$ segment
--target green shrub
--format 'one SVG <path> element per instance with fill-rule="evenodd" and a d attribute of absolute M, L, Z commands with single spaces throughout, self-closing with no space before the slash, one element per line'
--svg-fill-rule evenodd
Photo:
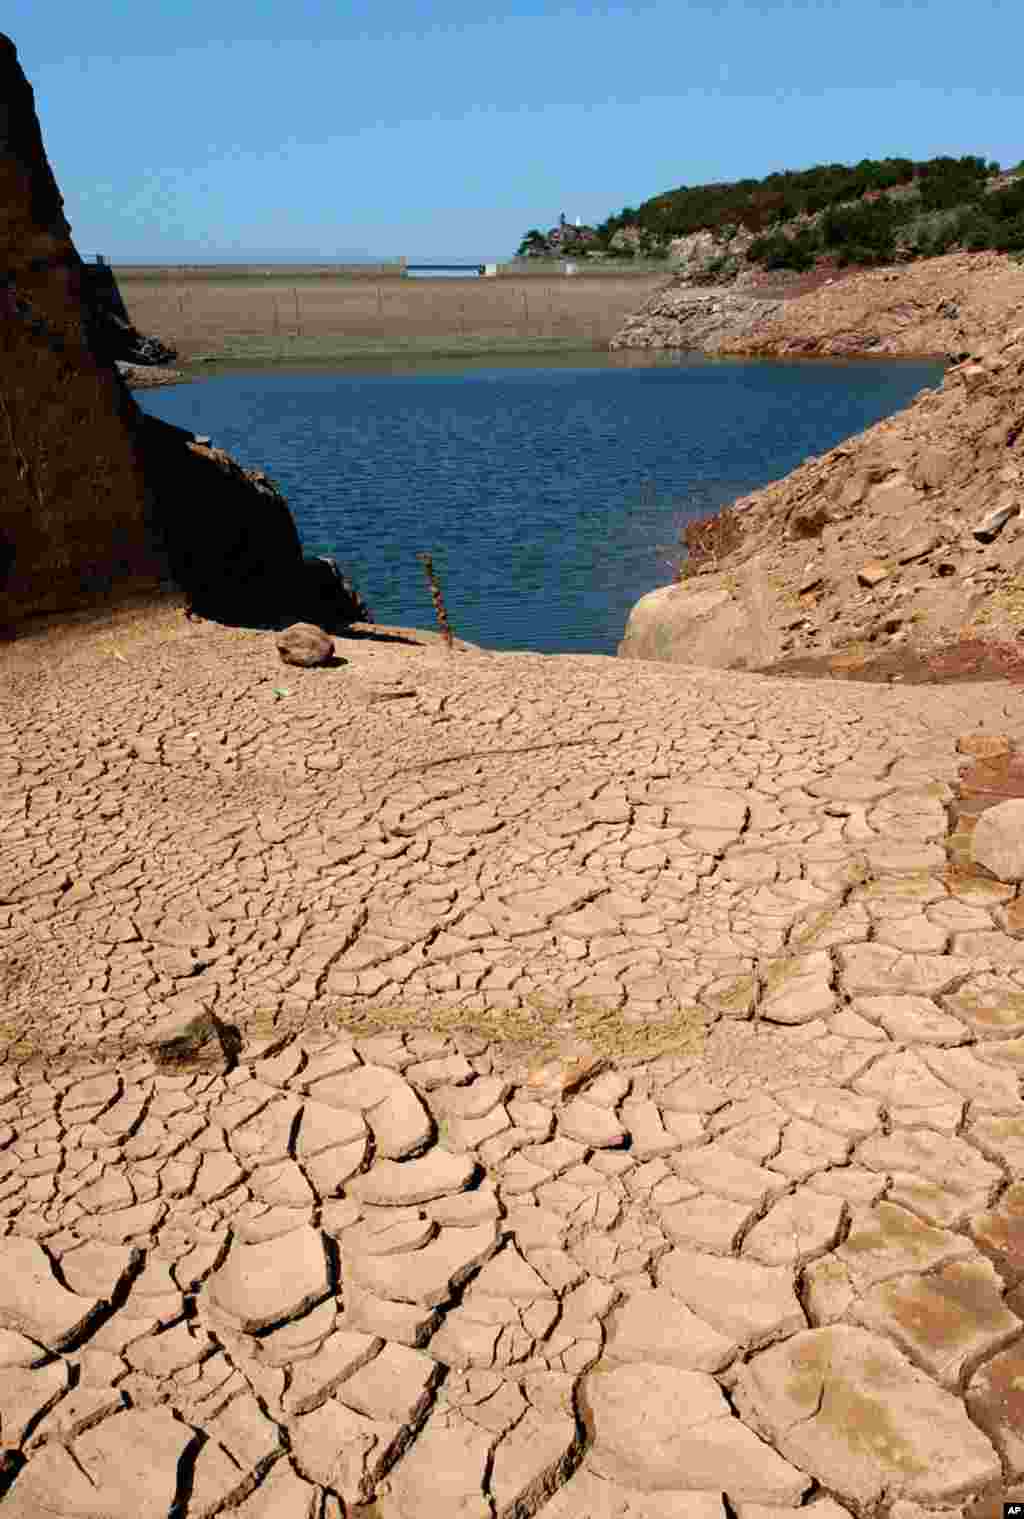
<path fill-rule="evenodd" d="M 780 231 L 755 239 L 748 248 L 746 256 L 749 261 L 763 264 L 766 269 L 788 269 L 803 271 L 813 267 L 817 250 L 817 238 L 808 230 L 804 230 L 791 239 Z"/>
<path fill-rule="evenodd" d="M 873 256 L 873 261 L 891 258 L 895 247 L 895 236 L 898 214 L 892 203 L 886 200 L 876 202 L 832 207 L 824 214 L 821 224 L 821 239 L 824 247 L 842 252 L 849 249 L 868 250 Z"/>
<path fill-rule="evenodd" d="M 967 251 L 978 251 L 993 247 L 999 230 L 999 224 L 979 206 L 972 206 L 958 213 L 956 227 L 956 242 Z"/>

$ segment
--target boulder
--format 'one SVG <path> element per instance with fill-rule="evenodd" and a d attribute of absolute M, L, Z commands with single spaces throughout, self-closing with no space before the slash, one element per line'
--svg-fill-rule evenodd
<path fill-rule="evenodd" d="M 1015 882 L 1024 880 L 1024 800 L 1016 799 L 1000 803 L 986 810 L 979 819 L 972 835 L 972 854 L 974 861 L 989 870 L 1002 882 Z"/>
<path fill-rule="evenodd" d="M 334 641 L 323 630 L 309 623 L 296 623 L 286 629 L 277 636 L 277 647 L 283 663 L 308 668 L 327 664 L 334 655 Z"/>
<path fill-rule="evenodd" d="M 677 583 L 648 592 L 631 609 L 622 641 L 616 651 L 621 657 L 723 668 L 759 668 L 780 656 L 779 639 L 763 609 L 771 594 L 763 578 L 748 576 L 737 594 L 708 577 L 710 584 Z"/>
<path fill-rule="evenodd" d="M 92 348 L 106 362 L 122 361 L 142 366 L 165 365 L 177 357 L 177 351 L 155 337 L 142 335 L 131 322 L 112 268 L 105 261 L 82 265 L 83 296 L 87 307 Z"/>

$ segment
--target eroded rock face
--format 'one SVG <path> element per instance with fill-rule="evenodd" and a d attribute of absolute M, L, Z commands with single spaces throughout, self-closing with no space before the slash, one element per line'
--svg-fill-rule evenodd
<path fill-rule="evenodd" d="M 133 436 L 134 405 L 112 368 L 92 350 L 80 260 L 71 240 L 61 197 L 45 153 L 31 89 L 20 68 L 13 42 L 0 34 L 0 393 L 0 620 L 13 621 L 25 614 L 83 605 L 102 596 L 114 584 L 125 590 L 154 587 L 166 569 L 147 496 L 144 469 Z"/>
<path fill-rule="evenodd" d="M 134 328 L 111 340 L 111 318 L 72 242 L 60 194 L 47 159 L 31 92 L 11 40 L 0 34 L 0 623 L 15 629 L 26 615 L 69 611 L 137 593 L 152 593 L 169 580 L 185 592 L 195 610 L 208 618 L 266 626 L 305 618 L 329 629 L 370 616 L 351 586 L 320 561 L 304 561 L 297 531 L 281 491 L 259 471 L 246 471 L 220 450 L 195 444 L 192 434 L 141 414 L 114 364 Z M 142 357 L 163 354 L 151 345 Z"/>

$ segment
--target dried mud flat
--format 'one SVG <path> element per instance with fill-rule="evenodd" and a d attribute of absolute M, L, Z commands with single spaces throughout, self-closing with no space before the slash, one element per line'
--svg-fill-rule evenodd
<path fill-rule="evenodd" d="M 192 622 L 164 603 L 0 643 L 0 980 L 5 994 L 0 1101 L 0 1424 L 5 1515 L 193 1518 L 230 1511 L 246 1518 L 772 1519 L 808 1507 L 821 1519 L 987 1514 L 1024 1490 L 1024 941 L 1018 891 L 969 868 L 969 819 L 1016 784 L 1024 694 L 1015 684 L 882 687 L 580 657 L 489 653 L 412 630 L 360 628 L 338 641 L 334 669 L 284 669 L 270 633 Z"/>

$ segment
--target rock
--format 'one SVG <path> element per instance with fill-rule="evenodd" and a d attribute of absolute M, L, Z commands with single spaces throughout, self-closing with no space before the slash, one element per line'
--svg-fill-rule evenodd
<path fill-rule="evenodd" d="M 767 637 L 763 619 L 757 615 L 757 602 L 751 603 L 748 596 L 737 597 L 726 587 L 680 583 L 658 588 L 642 597 L 631 609 L 622 641 L 616 650 L 620 657 L 732 668 L 742 663 L 754 669 L 776 657 L 777 642 Z M 767 600 L 772 594 L 766 582 L 758 581 L 756 596 Z"/>
<path fill-rule="evenodd" d="M 262 472 L 245 470 L 223 451 L 195 443 L 193 434 L 140 412 L 115 366 L 128 357 L 152 365 L 173 355 L 159 340 L 141 338 L 127 320 L 109 268 L 83 265 L 71 241 L 58 189 L 46 157 L 32 94 L 9 38 L 0 37 L 0 97 L 7 103 L 0 138 L 0 263 L 7 273 L 1 314 L 6 337 L 2 370 L 5 449 L 0 458 L 0 569 L 9 626 L 32 613 L 62 611 L 172 584 L 184 592 L 197 616 L 260 626 L 291 620 L 370 620 L 369 611 L 331 564 L 308 567 L 284 496 Z"/>
<path fill-rule="evenodd" d="M 322 666 L 328 664 L 334 653 L 334 642 L 323 630 L 309 623 L 295 623 L 277 635 L 276 643 L 281 660 L 285 664 L 306 667 Z"/>
<path fill-rule="evenodd" d="M 1021 509 L 1019 503 L 1011 502 L 993 510 L 984 517 L 973 529 L 973 536 L 982 543 L 990 543 L 996 539 L 1008 521 L 1013 517 L 1019 515 Z"/>
<path fill-rule="evenodd" d="M 891 573 L 884 564 L 877 560 L 866 562 L 857 572 L 857 580 L 861 585 L 872 588 L 887 579 Z"/>
<path fill-rule="evenodd" d="M 582 1045 L 543 1065 L 532 1068 L 527 1074 L 526 1087 L 530 1093 L 554 1099 L 567 1097 L 585 1082 L 601 1070 L 604 1063 L 589 1046 Z"/>
<path fill-rule="evenodd" d="M 695 290 L 682 286 L 667 295 L 662 290 L 655 294 L 640 312 L 628 320 L 611 341 L 610 348 L 669 348 L 714 350 L 720 339 L 734 339 L 754 332 L 764 323 L 779 312 L 782 302 L 772 299 L 765 299 L 720 288 Z"/>
<path fill-rule="evenodd" d="M 974 862 L 985 867 L 999 880 L 1009 883 L 1024 880 L 1024 800 L 1015 799 L 1000 803 L 986 810 L 980 817 L 971 837 L 971 852 Z"/>
<path fill-rule="evenodd" d="M 373 623 L 373 615 L 349 578 L 341 573 L 335 561 L 327 555 L 304 559 L 300 569 L 296 608 L 305 620 L 329 631 L 339 631 L 353 622 Z"/>
<path fill-rule="evenodd" d="M 5 619 L 15 626 L 28 614 L 80 607 L 104 598 L 111 588 L 155 589 L 167 572 L 167 560 L 151 520 L 144 467 L 134 448 L 133 425 L 136 409 L 114 369 L 98 348 L 90 295 L 43 144 L 32 91 L 20 67 L 13 42 L 0 35 L 0 98 L 5 102 L 0 135 L 0 264 L 5 272 L 0 308 L 5 343 L 0 364 L 0 438 L 0 567 Z"/>
<path fill-rule="evenodd" d="M 789 521 L 788 528 L 789 536 L 794 539 L 803 540 L 819 537 L 832 518 L 827 507 L 823 504 L 816 505 L 799 509 L 793 513 Z"/>

